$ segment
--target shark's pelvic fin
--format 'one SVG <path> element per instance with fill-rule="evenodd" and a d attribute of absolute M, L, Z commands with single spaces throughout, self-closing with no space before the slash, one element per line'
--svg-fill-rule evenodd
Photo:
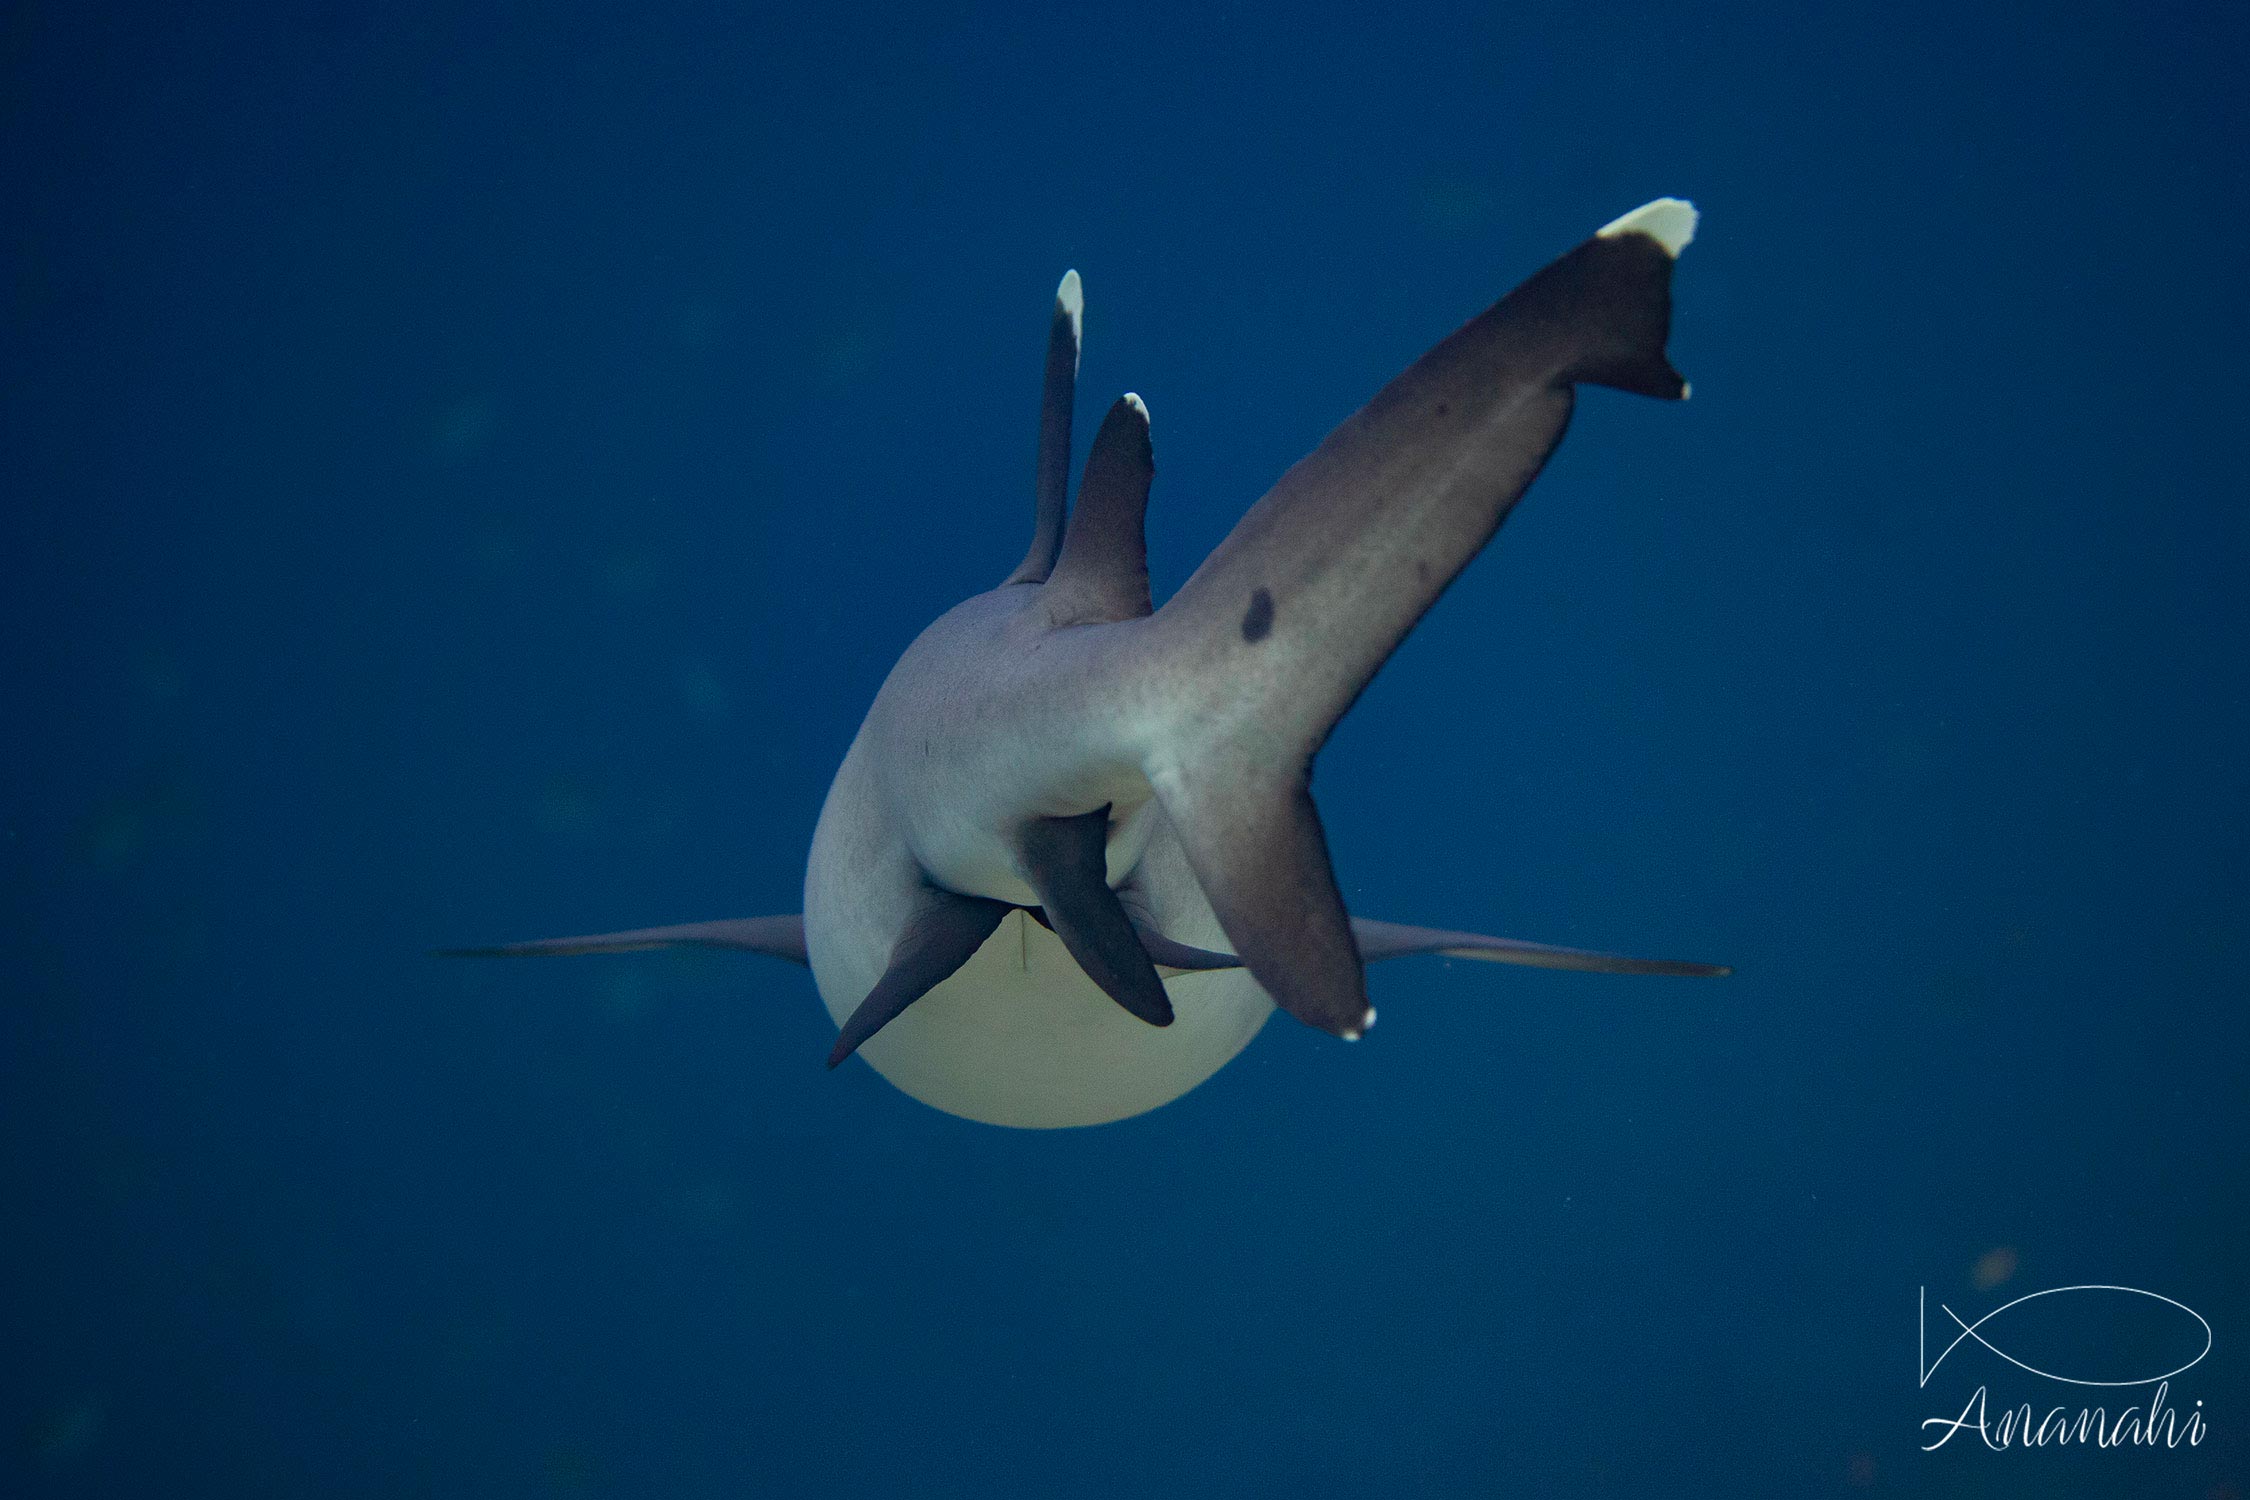
<path fill-rule="evenodd" d="M 1354 917 L 1351 923 L 1363 960 L 1370 963 L 1389 958 L 1431 953 L 1454 957 L 1556 969 L 1623 974 L 1717 977 L 1733 972 L 1726 966 L 1680 960 L 1640 958 L 1456 931 L 1421 927 Z"/>
<path fill-rule="evenodd" d="M 592 935 L 528 941 L 480 947 L 440 950 L 438 956 L 459 957 L 555 955 L 632 952 L 673 947 L 698 946 L 758 952 L 804 965 L 808 963 L 802 916 L 790 914 L 683 924 Z"/>
<path fill-rule="evenodd" d="M 1144 521 L 1154 471 L 1148 410 L 1141 398 L 1129 392 L 1112 406 L 1097 433 L 1068 523 L 1060 553 L 1042 594 L 1051 621 L 1058 625 L 1134 619 L 1151 613 Z"/>
<path fill-rule="evenodd" d="M 1227 935 L 1255 977 L 1291 1015 L 1337 1035 L 1356 1036 L 1368 1022 L 1362 965 L 1308 791 L 1312 759 L 1336 722 L 1439 594 L 1487 542 L 1563 436 L 1578 382 L 1679 399 L 1687 387 L 1665 358 L 1674 256 L 1693 234 L 1693 208 L 1662 199 L 1617 221 L 1537 274 L 1417 361 L 1282 477 L 1151 622 L 1161 637 L 1176 731 L 1146 770 Z"/>
<path fill-rule="evenodd" d="M 1137 922 L 1135 926 L 1145 952 L 1160 971 L 1172 974 L 1200 972 L 1240 967 L 1242 961 L 1236 956 L 1199 948 L 1175 941 L 1149 925 Z"/>
<path fill-rule="evenodd" d="M 1080 361 L 1083 297 L 1079 273 L 1069 270 L 1058 287 L 1051 318 L 1044 373 L 1035 477 L 1035 533 L 1023 560 L 1005 582 L 1010 584 L 1043 582 L 1049 575 L 1064 537 L 1076 373 Z"/>
<path fill-rule="evenodd" d="M 1240 968 L 1242 962 L 1236 955 L 1199 948 L 1174 940 L 1161 932 L 1147 914 L 1121 895 L 1120 900 L 1144 952 L 1163 979 L 1181 974 Z M 1027 914 L 1050 932 L 1055 930 L 1053 922 L 1041 907 L 1027 907 Z"/>
<path fill-rule="evenodd" d="M 1006 903 L 926 887 L 921 902 L 895 942 L 886 972 L 847 1020 L 826 1062 L 833 1070 L 899 1014 L 966 963 L 1014 907 Z"/>
<path fill-rule="evenodd" d="M 1105 876 L 1109 807 L 1073 817 L 1032 819 L 1018 832 L 1016 842 L 1020 873 L 1041 899 L 1041 920 L 1052 929 L 1089 978 L 1129 1013 L 1151 1025 L 1168 1026 L 1175 1019 L 1171 1003 L 1145 943 L 1149 934 L 1136 928 Z"/>

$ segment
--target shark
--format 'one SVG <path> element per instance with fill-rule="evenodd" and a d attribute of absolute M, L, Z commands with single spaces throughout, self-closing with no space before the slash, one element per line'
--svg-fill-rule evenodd
<path fill-rule="evenodd" d="M 912 1098 L 966 1119 L 1019 1128 L 1083 1127 L 1142 1115 L 1195 1089 L 1241 1052 L 1277 1008 L 1318 1031 L 1356 1042 L 1376 1021 L 1365 978 L 1369 963 L 1421 954 L 1591 972 L 1716 977 L 1724 965 L 1616 954 L 1351 916 L 1341 895 L 1310 788 L 1316 753 L 1375 673 L 1508 516 L 1562 439 L 1582 384 L 1672 401 L 1690 394 L 1667 357 L 1673 272 L 1699 221 L 1691 203 L 1663 197 L 1615 219 L 1438 343 L 1287 471 L 1161 608 L 1152 601 L 1143 529 L 1154 469 L 1148 404 L 1129 392 L 1106 409 L 1071 503 L 1069 473 L 1085 297 L 1075 270 L 1057 288 L 1045 347 L 1030 546 L 1006 578 L 941 615 L 908 646 L 880 688 L 832 781 L 806 859 L 802 911 L 450 950 L 481 955 L 587 954 L 698 946 L 758 953 L 807 966 L 838 1034 L 827 1065 L 858 1057 Z"/>

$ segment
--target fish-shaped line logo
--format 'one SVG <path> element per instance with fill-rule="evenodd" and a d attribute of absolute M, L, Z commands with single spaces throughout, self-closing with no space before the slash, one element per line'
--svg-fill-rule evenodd
<path fill-rule="evenodd" d="M 2193 1309 L 2175 1299 L 2141 1289 L 2111 1285 L 2073 1285 L 2029 1293 L 1994 1308 L 1972 1323 L 1965 1321 L 1947 1305 L 1940 1308 L 1961 1330 L 1932 1361 L 1928 1356 L 1926 1287 L 1918 1290 L 1920 1388 L 1926 1386 L 1933 1373 L 1963 1340 L 1972 1339 L 2011 1364 L 2037 1376 L 2069 1384 L 2094 1387 L 2128 1387 L 2155 1384 L 2176 1377 L 2200 1362 L 2214 1346 L 2210 1323 Z M 2094 1379 L 2043 1370 L 1995 1345 L 1982 1330 L 2009 1310 L 2039 1298 L 2084 1293 L 2116 1293 L 2142 1298 L 2184 1314 L 2203 1330 L 2203 1346 L 2194 1356 L 2176 1368 L 2160 1373 L 2126 1379 Z"/>

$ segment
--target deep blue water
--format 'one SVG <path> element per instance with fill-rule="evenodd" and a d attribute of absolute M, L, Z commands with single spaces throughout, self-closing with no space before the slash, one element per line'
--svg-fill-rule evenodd
<path fill-rule="evenodd" d="M 2244 15 L 2205 6 L 1074 7 L 784 19 L 733 6 L 131 6 L 14 4 L 0 32 L 0 668 L 0 1494 L 557 1496 L 2241 1495 L 2250 1484 L 2246 959 L 2250 959 L 2250 549 L 2240 433 L 2250 389 Z M 823 1057 L 834 1033 L 802 971 L 748 956 L 443 964 L 431 946 L 793 908 L 819 797 L 883 672 L 930 616 L 1000 577 L 1024 549 L 1041 337 L 1055 277 L 1077 265 L 1089 295 L 1079 434 L 1127 387 L 1154 410 L 1153 569 L 1161 598 L 1284 468 L 1424 347 L 1617 212 L 1669 192 L 1706 214 L 1676 282 L 1684 408 L 1593 392 L 1546 477 L 1366 694 L 1321 757 L 1319 793 L 1346 898 L 1365 914 L 1737 964 L 1708 984 L 1407 961 L 1375 971 L 1381 1030 L 1348 1048 L 1281 1018 L 1205 1088 L 1125 1125 L 1041 1135 L 964 1124 Z M 1919 1451 L 1979 1382 L 2002 1402 L 2088 1403 L 1971 1347 L 1917 1389 L 1916 1289 L 1965 1312 L 2077 1282 L 2159 1291 L 2210 1320 L 2214 1352 L 2171 1386 L 2209 1435 L 2174 1451 Z M 2049 1327 L 2104 1370 L 2178 1351 L 2177 1326 Z"/>

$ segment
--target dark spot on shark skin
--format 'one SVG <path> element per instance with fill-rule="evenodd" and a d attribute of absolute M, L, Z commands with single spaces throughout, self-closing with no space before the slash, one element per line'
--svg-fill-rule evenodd
<path fill-rule="evenodd" d="M 1442 400 L 1436 403 L 1435 411 L 1437 415 L 1442 417 L 1450 414 L 1450 403 Z"/>
<path fill-rule="evenodd" d="M 1262 588 L 1255 591 L 1241 624 L 1241 633 L 1244 640 L 1253 643 L 1261 641 L 1270 633 L 1274 616 L 1274 605 L 1270 591 Z"/>
<path fill-rule="evenodd" d="M 1430 578 L 1432 573 L 1431 564 L 1425 559 L 1417 559 L 1416 564 L 1417 577 L 1421 581 L 1426 583 Z"/>

